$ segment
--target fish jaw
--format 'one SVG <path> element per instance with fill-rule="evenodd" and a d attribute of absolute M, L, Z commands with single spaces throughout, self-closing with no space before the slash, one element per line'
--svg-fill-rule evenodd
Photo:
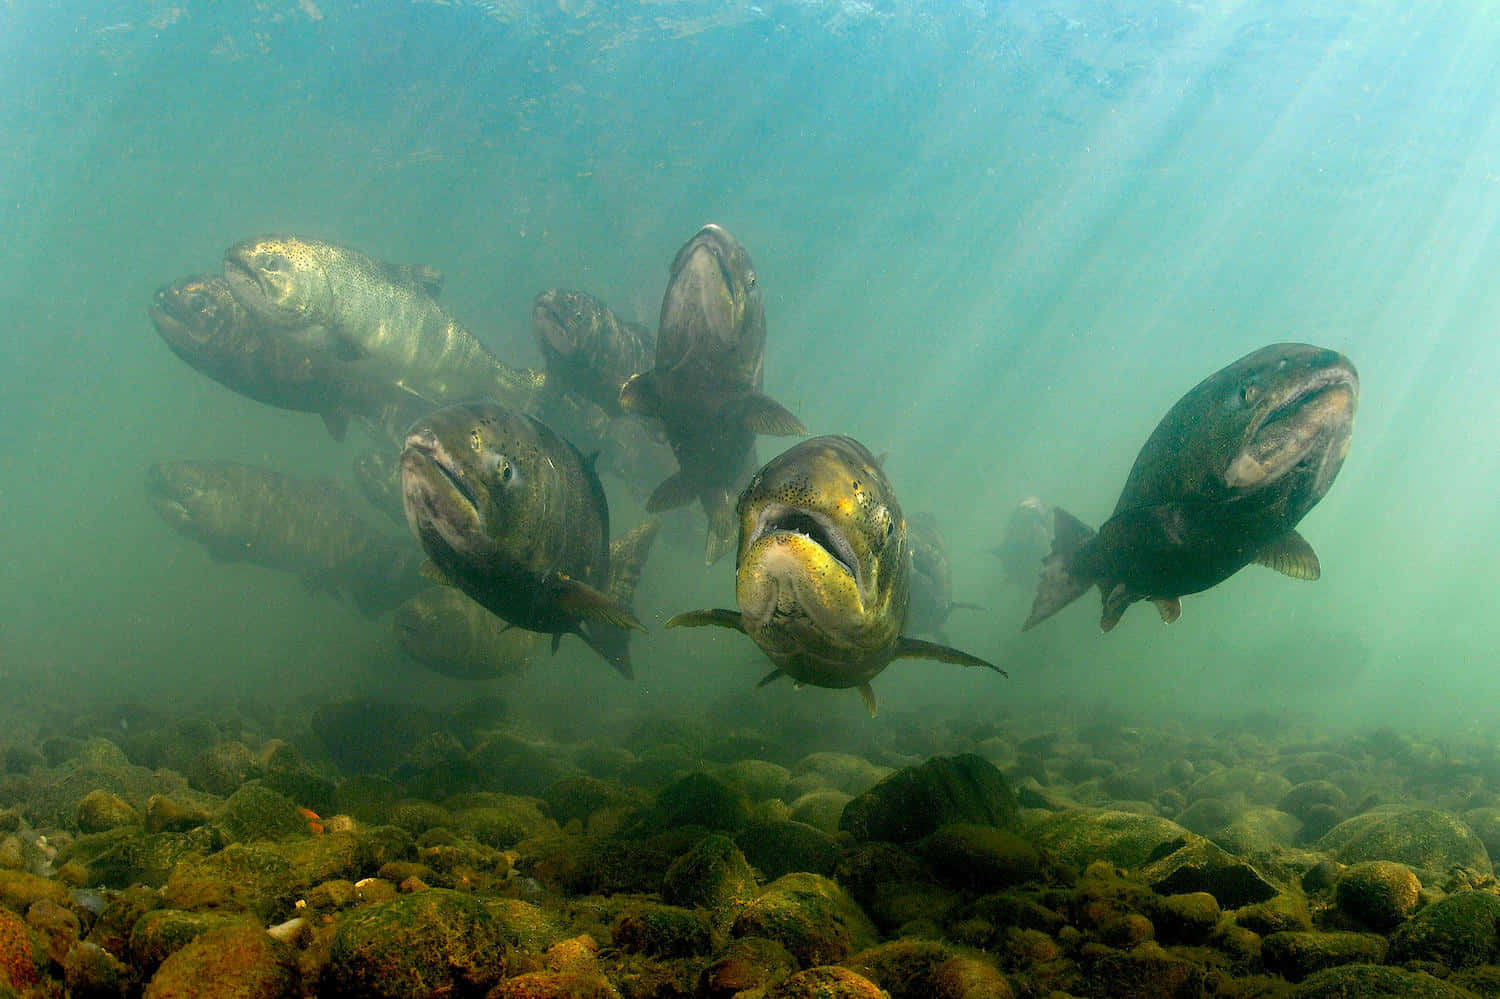
<path fill-rule="evenodd" d="M 854 578 L 843 564 L 809 536 L 792 531 L 770 531 L 748 546 L 737 573 L 736 594 L 745 630 L 778 665 L 793 656 L 834 663 L 856 660 L 870 646 L 871 620 Z"/>
<path fill-rule="evenodd" d="M 408 435 L 401 457 L 402 501 L 408 525 L 436 560 L 440 554 L 429 547 L 433 540 L 440 542 L 448 552 L 463 557 L 471 557 L 488 547 L 482 499 L 457 463 L 429 429 L 417 428 Z"/>
<path fill-rule="evenodd" d="M 1332 470 L 1319 475 L 1329 482 L 1347 450 L 1357 404 L 1358 386 L 1341 368 L 1332 368 L 1307 382 L 1300 390 L 1256 421 L 1244 444 L 1226 467 L 1223 480 L 1230 489 L 1246 493 L 1276 481 L 1314 452 L 1321 450 L 1334 459 Z"/>

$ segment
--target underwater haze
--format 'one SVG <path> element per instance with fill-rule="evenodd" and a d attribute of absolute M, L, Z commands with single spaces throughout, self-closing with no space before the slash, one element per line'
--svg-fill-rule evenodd
<path fill-rule="evenodd" d="M 903 659 L 875 679 L 883 713 L 872 721 L 850 691 L 804 689 L 794 695 L 841 724 L 882 725 L 887 709 L 1000 714 L 1042 704 L 1229 719 L 1254 714 L 1340 728 L 1379 724 L 1482 732 L 1500 720 L 1500 621 L 1493 592 L 1499 422 L 1500 18 L 1478 3 L 1075 1 L 455 2 L 23 3 L 0 4 L 0 337 L 0 543 L 4 712 L 18 721 L 91 698 L 186 703 L 224 694 L 274 700 L 368 693 L 442 701 L 472 696 L 470 686 L 421 670 L 395 647 L 389 622 L 273 569 L 214 560 L 152 512 L 142 485 L 153 462 L 223 458 L 347 482 L 362 440 L 335 443 L 315 416 L 267 408 L 222 388 L 172 356 L 146 314 L 156 289 L 186 274 L 218 272 L 226 246 L 259 233 L 292 232 L 444 272 L 443 305 L 509 364 L 539 368 L 530 303 L 544 288 L 580 288 L 654 329 L 673 253 L 706 221 L 741 239 L 758 268 L 768 324 L 764 388 L 816 433 L 849 433 L 880 454 L 906 513 L 932 512 L 947 539 L 957 600 L 946 638 L 1011 675 Z M 1252 350 L 1282 340 L 1338 349 L 1358 367 L 1362 391 L 1351 451 L 1337 482 L 1299 528 L 1321 557 L 1322 579 L 1303 583 L 1253 566 L 1184 603 L 1170 627 L 1143 605 L 1103 635 L 1093 592 L 1023 636 L 1032 588 L 1006 581 L 992 550 L 1018 502 L 1033 494 L 1095 526 L 1108 517 L 1138 450 L 1171 404 L 1204 377 Z M 749 698 L 767 663 L 743 635 L 662 629 L 687 608 L 734 605 L 731 564 L 702 565 L 702 512 L 670 513 L 639 588 L 634 684 L 620 679 L 573 638 L 512 685 L 541 709 L 581 689 L 600 712 Z M 605 477 L 617 533 L 643 518 L 643 495 Z M 792 442 L 768 436 L 756 444 L 762 462 Z"/>

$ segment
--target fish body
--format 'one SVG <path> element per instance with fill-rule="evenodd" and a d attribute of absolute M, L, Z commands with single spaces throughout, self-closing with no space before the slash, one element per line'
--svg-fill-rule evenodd
<path fill-rule="evenodd" d="M 168 525 L 203 545 L 216 560 L 244 562 L 301 575 L 313 587 L 349 593 L 366 613 L 378 613 L 399 603 L 420 588 L 415 553 L 349 511 L 350 497 L 330 481 L 301 479 L 258 466 L 222 461 L 182 461 L 156 463 L 147 471 L 147 499 Z"/>
<path fill-rule="evenodd" d="M 767 680 L 785 674 L 797 682 L 823 687 L 859 689 L 873 714 L 875 703 L 869 681 L 899 657 L 926 658 L 996 669 L 992 664 L 954 649 L 903 636 L 909 612 L 911 562 L 906 523 L 893 489 L 875 457 L 859 442 L 845 436 L 823 436 L 798 443 L 757 471 L 740 495 L 736 510 L 739 525 L 736 588 L 738 611 L 720 609 L 692 612 L 672 618 L 667 627 L 715 625 L 742 630 L 763 650 L 777 668 Z"/>
<path fill-rule="evenodd" d="M 1354 365 L 1338 352 L 1305 344 L 1279 343 L 1254 351 L 1200 382 L 1169 410 L 1138 454 L 1111 518 L 1095 533 L 1062 509 L 1056 509 L 1053 550 L 1044 564 L 1028 629 L 1097 584 L 1103 598 L 1102 629 L 1111 630 L 1130 603 L 1152 599 L 1167 622 L 1180 615 L 1180 597 L 1210 588 L 1254 561 L 1297 578 L 1316 579 L 1321 571 L 1315 552 L 1294 528 L 1330 488 L 1348 452 L 1360 388 Z"/>
<path fill-rule="evenodd" d="M 401 491 L 400 455 L 396 448 L 378 447 L 366 452 L 354 460 L 352 467 L 353 476 L 360 491 L 372 506 L 404 527 L 406 523 Z"/>
<path fill-rule="evenodd" d="M 281 409 L 320 414 L 334 437 L 343 439 L 350 416 L 379 417 L 385 408 L 375 391 L 349 375 L 348 366 L 327 355 L 328 332 L 318 327 L 271 328 L 258 320 L 235 299 L 224 277 L 193 275 L 158 290 L 148 311 L 163 341 L 184 362 L 224 386 L 255 401 Z"/>
<path fill-rule="evenodd" d="M 627 630 L 641 627 L 628 606 L 648 543 L 614 563 L 610 544 L 608 505 L 596 472 L 573 445 L 534 418 L 495 403 L 469 403 L 445 408 L 422 417 L 410 430 L 401 457 L 403 502 L 408 522 L 440 575 L 511 625 L 557 636 L 575 633 L 626 676 L 631 676 Z"/>
<path fill-rule="evenodd" d="M 1000 559 L 1006 581 L 1030 587 L 1034 584 L 1038 567 L 1048 554 L 1052 543 L 1053 514 L 1037 497 L 1031 496 L 1025 498 L 1013 509 L 1004 529 L 1000 543 L 990 551 Z"/>
<path fill-rule="evenodd" d="M 393 628 L 402 649 L 424 666 L 440 674 L 459 680 L 482 680 L 523 673 L 544 648 L 544 640 L 535 632 L 511 626 L 457 589 L 444 586 L 432 586 L 416 594 L 397 608 L 393 618 Z"/>
<path fill-rule="evenodd" d="M 271 235 L 242 241 L 226 251 L 223 274 L 236 300 L 258 321 L 281 330 L 316 328 L 327 332 L 326 351 L 334 358 L 357 365 L 363 378 L 420 400 L 424 411 L 470 398 L 492 398 L 518 408 L 529 408 L 545 380 L 539 373 L 512 368 L 500 360 L 436 301 L 442 277 L 430 268 L 386 263 L 349 248 L 319 240 L 288 235 Z"/>
<path fill-rule="evenodd" d="M 625 411 L 661 420 L 680 470 L 655 489 L 646 506 L 655 513 L 699 499 L 709 521 L 705 560 L 711 563 L 734 547 L 733 497 L 756 464 L 754 442 L 756 434 L 801 435 L 807 431 L 794 415 L 762 393 L 766 323 L 758 279 L 746 249 L 723 228 L 712 224 L 704 226 L 676 255 L 661 310 L 654 360 L 651 369 L 631 377 L 620 390 L 620 404 Z"/>
<path fill-rule="evenodd" d="M 930 513 L 914 513 L 908 517 L 908 543 L 912 565 L 909 610 L 907 627 L 910 632 L 942 636 L 943 628 L 954 609 L 979 609 L 976 605 L 954 601 L 953 596 L 951 567 L 948 558 L 946 542 L 937 525 L 936 517 Z"/>
<path fill-rule="evenodd" d="M 620 389 L 629 378 L 652 367 L 655 351 L 655 337 L 646 327 L 621 320 L 603 301 L 587 293 L 553 288 L 537 296 L 533 308 L 533 330 L 546 366 L 548 390 L 566 391 L 597 406 L 610 417 L 621 416 Z"/>

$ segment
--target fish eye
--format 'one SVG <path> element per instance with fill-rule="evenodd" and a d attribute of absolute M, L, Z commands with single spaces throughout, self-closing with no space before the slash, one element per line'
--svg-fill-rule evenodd
<path fill-rule="evenodd" d="M 1260 387 L 1257 384 L 1251 383 L 1242 387 L 1240 395 L 1242 402 L 1246 405 L 1252 405 L 1259 397 L 1261 393 Z"/>
<path fill-rule="evenodd" d="M 289 261 L 284 255 L 277 253 L 271 253 L 264 258 L 263 265 L 264 269 L 273 272 L 279 273 L 289 268 Z"/>
<path fill-rule="evenodd" d="M 482 451 L 482 438 L 478 429 L 473 429 L 469 436 L 470 447 L 476 452 Z"/>

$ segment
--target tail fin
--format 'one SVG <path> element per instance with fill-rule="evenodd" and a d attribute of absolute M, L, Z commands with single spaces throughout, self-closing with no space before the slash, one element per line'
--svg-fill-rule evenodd
<path fill-rule="evenodd" d="M 700 501 L 708 520 L 705 553 L 705 565 L 712 565 L 728 552 L 735 550 L 738 543 L 738 526 L 735 519 L 735 504 L 726 490 L 719 489 L 700 493 Z"/>
<path fill-rule="evenodd" d="M 1052 551 L 1043 563 L 1031 612 L 1021 630 L 1027 630 L 1049 617 L 1082 595 L 1094 581 L 1074 575 L 1069 568 L 1074 556 L 1097 533 L 1061 508 L 1057 506 L 1054 510 L 1055 524 Z"/>
<path fill-rule="evenodd" d="M 653 519 L 644 522 L 612 543 L 610 557 L 610 574 L 606 592 L 608 597 L 624 608 L 629 609 L 646 559 L 661 522 Z M 628 680 L 634 677 L 629 650 L 630 631 L 591 621 L 584 624 L 580 634 L 587 645 L 608 662 Z"/>
<path fill-rule="evenodd" d="M 610 575 L 607 587 L 608 595 L 624 606 L 630 606 L 645 562 L 660 526 L 660 520 L 652 519 L 643 522 L 634 529 L 618 538 L 611 544 L 610 559 Z"/>

